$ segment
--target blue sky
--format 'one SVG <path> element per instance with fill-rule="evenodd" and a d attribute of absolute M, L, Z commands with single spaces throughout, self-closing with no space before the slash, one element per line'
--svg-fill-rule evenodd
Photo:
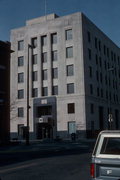
<path fill-rule="evenodd" d="M 82 12 L 94 23 L 114 42 L 120 47 L 120 0 L 46 0 L 47 8 L 47 14 L 54 13 L 58 14 L 56 15 L 62 16 L 76 12 Z M 25 21 L 34 18 L 45 15 L 45 0 L 0 0 L 0 40 L 7 41 L 9 41 L 10 37 L 10 30 L 16 28 L 21 27 L 25 25 Z"/>

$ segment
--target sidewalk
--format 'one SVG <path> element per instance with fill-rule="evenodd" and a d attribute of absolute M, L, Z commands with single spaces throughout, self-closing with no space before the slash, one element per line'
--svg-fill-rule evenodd
<path fill-rule="evenodd" d="M 22 143 L 17 144 L 13 144 L 8 146 L 2 147 L 0 147 L 0 153 L 10 153 L 23 152 L 40 151 L 44 151 L 57 150 L 55 151 L 60 150 L 65 150 L 69 149 L 67 150 L 78 148 L 88 148 L 92 146 L 93 146 L 93 145 L 95 141 L 96 140 L 90 139 L 79 139 L 81 140 L 72 141 L 68 140 L 64 141 L 57 141 L 59 142 L 50 140 L 38 141 L 40 140 L 30 141 L 28 146 L 27 144 L 26 146 L 26 142 L 24 141 L 20 142 Z"/>

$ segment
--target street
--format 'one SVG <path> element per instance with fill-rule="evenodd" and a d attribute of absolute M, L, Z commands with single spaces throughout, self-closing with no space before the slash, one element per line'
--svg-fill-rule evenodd
<path fill-rule="evenodd" d="M 90 154 L 88 154 L 84 153 L 86 154 L 69 155 L 46 157 L 48 158 L 43 158 L 32 160 L 29 161 L 11 165 L 0 168 L 0 172 L 1 180 L 28 180 L 26 179 L 33 180 L 58 180 L 88 180 L 90 179 L 89 172 Z"/>
<path fill-rule="evenodd" d="M 25 149 L 26 147 L 22 148 L 22 153 L 20 148 L 14 152 L 14 147 L 12 150 L 8 151 L 7 150 L 3 157 L 1 152 L 0 154 L 0 158 L 3 162 L 4 159 L 6 162 L 3 163 L 3 166 L 0 162 L 0 174 L 1 180 L 28 180 L 57 180 L 88 180 L 90 179 L 90 175 L 89 170 L 91 154 L 89 145 L 84 145 L 80 143 L 71 143 L 67 144 L 63 143 L 65 144 L 55 144 L 51 146 L 51 144 L 47 145 L 39 146 L 43 150 L 36 149 L 36 151 L 35 152 L 35 147 L 30 151 Z M 7 163 L 7 159 L 7 158 L 9 159 Z M 39 147 L 38 145 L 37 148 Z"/>

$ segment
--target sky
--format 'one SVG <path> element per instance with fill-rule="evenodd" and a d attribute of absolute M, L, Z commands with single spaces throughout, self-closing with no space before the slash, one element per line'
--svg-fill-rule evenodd
<path fill-rule="evenodd" d="M 0 40 L 5 41 L 9 41 L 10 39 L 10 30 L 13 29 L 21 27 L 26 25 L 25 24 L 26 20 L 30 20 L 30 19 L 39 17 L 45 15 L 45 3 L 46 5 L 46 13 L 49 14 L 54 13 L 60 16 L 63 16 L 77 12 L 82 12 L 99 28 L 115 43 L 120 47 L 120 0 L 0 0 Z"/>

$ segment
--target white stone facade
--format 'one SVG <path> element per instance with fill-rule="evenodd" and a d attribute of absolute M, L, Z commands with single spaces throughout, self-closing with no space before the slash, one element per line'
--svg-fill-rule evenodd
<path fill-rule="evenodd" d="M 34 139 L 55 138 L 59 136 L 62 138 L 69 138 L 72 133 L 76 133 L 79 138 L 87 132 L 94 132 L 99 130 L 108 128 L 108 113 L 112 113 L 113 117 L 112 128 L 120 128 L 119 115 L 120 103 L 119 90 L 120 74 L 119 70 L 120 64 L 120 49 L 88 19 L 81 13 L 77 13 L 62 17 L 59 17 L 53 14 L 27 21 L 26 26 L 21 28 L 12 30 L 11 33 L 11 40 L 12 48 L 15 52 L 11 56 L 11 137 L 25 138 L 23 130 L 27 122 L 27 68 L 28 54 L 29 56 L 29 92 L 30 96 L 29 100 L 30 106 L 29 112 L 30 122 L 29 121 L 30 129 L 30 137 Z M 33 45 L 34 42 L 34 48 L 33 46 L 28 50 L 28 44 Z M 44 118 L 43 122 L 39 122 L 39 118 Z M 35 55 L 37 56 L 37 60 L 35 60 Z M 20 94 L 18 99 L 18 90 Z M 46 117 L 48 121 L 44 122 Z M 34 90 L 34 98 L 33 95 L 33 88 Z M 108 112 L 109 108 L 112 110 Z M 47 55 L 47 61 L 46 58 L 46 53 Z M 18 43 L 20 47 L 18 48 Z M 22 98 L 22 93 L 24 94 Z"/>

